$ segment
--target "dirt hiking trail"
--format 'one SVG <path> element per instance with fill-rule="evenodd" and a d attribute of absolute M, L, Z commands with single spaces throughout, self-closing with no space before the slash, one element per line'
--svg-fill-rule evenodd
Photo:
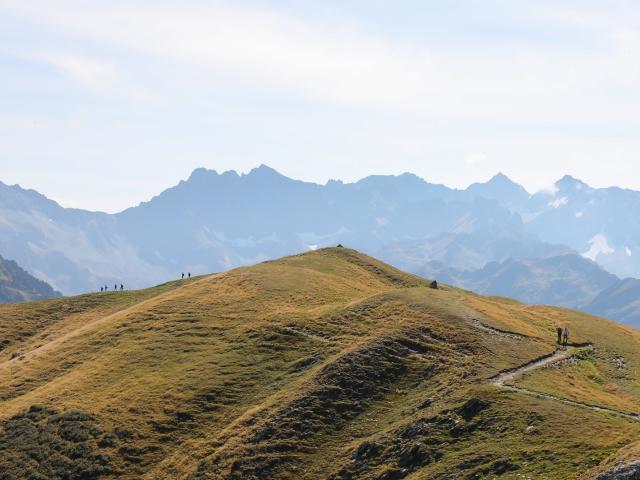
<path fill-rule="evenodd" d="M 631 414 L 610 408 L 563 398 L 554 395 L 533 390 L 521 387 L 511 384 L 518 376 L 556 363 L 573 356 L 580 352 L 593 350 L 594 346 L 588 342 L 584 344 L 575 344 L 569 345 L 569 348 L 560 348 L 552 353 L 531 361 L 519 367 L 503 371 L 488 380 L 488 384 L 507 390 L 521 393 L 539 398 L 544 398 L 580 408 L 587 409 L 594 411 L 607 413 L 635 421 L 640 421 L 640 414 Z"/>

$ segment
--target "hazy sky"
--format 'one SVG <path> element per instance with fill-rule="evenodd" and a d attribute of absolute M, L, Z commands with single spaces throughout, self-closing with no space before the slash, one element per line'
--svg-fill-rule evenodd
<path fill-rule="evenodd" d="M 430 181 L 460 187 L 502 171 L 534 192 L 568 173 L 596 186 L 617 185 L 640 189 L 640 3 L 636 1 L 429 1 L 425 0 L 257 1 L 140 1 L 0 0 L 0 181 L 36 189 L 68 206 L 115 211 L 145 200 L 188 175 L 195 167 L 245 171 L 264 162 L 291 177 L 324 183 L 329 177 L 351 181 L 370 174 L 397 174 L 408 170 Z"/>

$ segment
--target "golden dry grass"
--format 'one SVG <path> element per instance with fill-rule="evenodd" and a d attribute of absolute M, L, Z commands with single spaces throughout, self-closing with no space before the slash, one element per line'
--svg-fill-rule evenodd
<path fill-rule="evenodd" d="M 485 380 L 503 369 L 513 368 L 555 350 L 555 324 L 568 324 L 576 341 L 592 341 L 596 347 L 593 356 L 569 367 L 572 383 L 557 384 L 555 375 L 540 370 L 521 380 L 529 387 L 569 398 L 587 398 L 628 412 L 637 396 L 640 336 L 634 330 L 572 311 L 523 305 L 506 299 L 484 298 L 446 286 L 433 291 L 424 280 L 403 273 L 355 251 L 337 247 L 138 292 L 91 295 L 18 306 L 0 306 L 0 334 L 11 340 L 0 356 L 0 421 L 6 422 L 37 404 L 62 412 L 76 410 L 91 414 L 102 431 L 115 432 L 115 445 L 103 448 L 114 470 L 100 478 L 266 478 L 317 479 L 349 474 L 356 478 L 402 475 L 412 479 L 442 478 L 448 472 L 491 478 L 504 462 L 504 478 L 575 478 L 640 437 L 640 423 L 487 386 Z M 470 419 L 461 417 L 460 408 L 473 398 L 490 405 Z M 356 453 L 364 441 L 380 446 L 375 457 L 362 463 Z M 523 335 L 519 338 L 478 328 L 477 323 Z M 625 377 L 612 362 L 613 357 L 625 360 Z M 421 453 L 407 460 L 406 448 L 417 445 Z"/>

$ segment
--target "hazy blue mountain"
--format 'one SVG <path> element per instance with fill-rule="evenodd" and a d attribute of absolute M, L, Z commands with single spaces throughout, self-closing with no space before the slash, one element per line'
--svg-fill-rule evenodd
<path fill-rule="evenodd" d="M 66 293 L 73 293 L 95 289 L 101 285 L 122 282 L 131 287 L 143 286 L 173 278 L 183 270 L 198 273 L 221 270 L 322 246 L 344 243 L 369 252 L 383 251 L 386 245 L 447 239 L 439 248 L 450 248 L 459 265 L 475 266 L 496 259 L 489 254 L 469 251 L 470 258 L 465 260 L 464 244 L 472 242 L 470 236 L 482 241 L 475 250 L 484 249 L 504 235 L 517 240 L 523 228 L 519 215 L 478 194 L 429 183 L 412 174 L 396 176 L 371 176 L 354 183 L 331 182 L 321 185 L 289 179 L 269 167 L 261 166 L 246 174 L 196 169 L 188 179 L 146 202 L 114 215 L 63 208 L 35 192 L 0 184 L 0 239 L 7 252 L 32 273 Z"/>
<path fill-rule="evenodd" d="M 604 188 L 594 188 L 577 179 L 567 175 L 548 188 L 530 196 L 526 191 L 503 175 L 499 174 L 487 183 L 471 185 L 467 191 L 488 198 L 495 199 L 504 207 L 519 214 L 523 222 L 525 230 L 545 242 L 564 245 L 601 265 L 611 272 L 623 277 L 640 275 L 640 192 L 616 187 Z"/>
<path fill-rule="evenodd" d="M 640 276 L 640 192 L 625 190 L 616 187 L 595 189 L 576 179 L 566 176 L 555 184 L 551 190 L 536 193 L 522 212 L 526 230 L 536 234 L 545 241 L 563 244 L 597 262 L 608 270 L 620 276 Z"/>
<path fill-rule="evenodd" d="M 466 192 L 428 183 L 414 175 L 386 176 L 372 176 L 355 183 L 330 182 L 325 186 L 288 179 L 265 165 L 243 175 L 228 171 L 222 174 L 202 169 L 195 170 L 189 179 L 166 191 L 148 202 L 116 215 L 118 225 L 146 261 L 153 263 L 161 259 L 169 260 L 177 270 L 186 265 L 195 270 L 217 270 L 317 247 L 345 243 L 370 252 L 384 251 L 384 246 L 391 243 L 414 242 L 445 234 L 466 235 L 482 231 L 518 232 L 522 230 L 522 223 L 518 215 L 500 206 L 497 202 L 473 197 Z M 173 227 L 167 232 L 167 223 Z"/>
<path fill-rule="evenodd" d="M 569 176 L 561 179 L 552 189 L 532 195 L 502 174 L 464 190 L 429 183 L 414 175 L 370 176 L 352 184 L 334 180 L 322 185 L 290 179 L 263 165 L 246 174 L 197 169 L 189 177 L 144 203 L 114 215 L 64 208 L 34 191 L 0 184 L 0 241 L 5 253 L 32 274 L 67 294 L 99 289 L 102 284 L 124 283 L 128 287 L 142 287 L 177 277 L 182 271 L 196 273 L 217 271 L 319 247 L 342 243 L 375 255 L 411 272 L 423 269 L 431 262 L 438 261 L 450 268 L 473 271 L 483 269 L 487 264 L 508 260 L 541 259 L 579 252 L 621 275 L 640 274 L 634 253 L 640 238 L 640 222 L 635 220 L 640 193 L 616 189 L 593 189 Z"/>
<path fill-rule="evenodd" d="M 524 229 L 546 242 L 566 245 L 575 251 L 595 261 L 610 271 L 620 276 L 640 276 L 640 192 L 613 187 L 607 188 L 593 188 L 579 180 L 567 175 L 548 188 L 530 196 L 507 178 L 499 174 L 488 183 L 471 185 L 468 190 L 484 197 L 498 200 L 502 206 L 520 214 L 524 223 Z"/>
<path fill-rule="evenodd" d="M 501 262 L 492 262 L 475 271 L 458 271 L 453 269 L 441 268 L 440 277 L 444 282 L 449 281 L 463 288 L 485 294 L 512 297 L 529 303 L 554 305 L 575 308 L 582 308 L 589 304 L 601 291 L 619 282 L 618 277 L 607 272 L 594 262 L 574 254 L 568 254 L 540 259 L 511 259 Z M 437 269 L 438 265 L 431 265 L 424 273 L 432 273 Z"/>
<path fill-rule="evenodd" d="M 10 186 L 0 183 L 0 242 L 4 255 L 11 258 L 33 275 L 67 294 L 99 289 L 101 285 L 110 284 L 123 280 L 141 286 L 167 276 L 166 272 L 161 266 L 145 264 L 118 227 L 116 216 L 95 212 L 63 208 L 55 202 L 32 190 L 25 190 L 17 186 Z"/>
<path fill-rule="evenodd" d="M 475 271 L 463 271 L 447 267 L 443 262 L 432 262 L 426 265 L 418 272 L 428 278 L 436 278 L 441 281 L 483 294 L 510 297 L 529 303 L 561 306 L 585 311 L 636 326 L 640 326 L 640 279 L 620 279 L 592 261 L 576 254 L 566 254 L 540 259 L 511 259 L 501 262 L 492 262 Z"/>
<path fill-rule="evenodd" d="M 613 319 L 632 325 L 636 327 L 640 327 L 640 280 L 632 278 L 621 280 L 604 290 L 585 307 L 585 310 L 598 315 Z"/>
<path fill-rule="evenodd" d="M 519 211 L 525 208 L 531 196 L 522 186 L 514 182 L 502 173 L 499 173 L 487 182 L 483 183 L 474 183 L 467 188 L 467 192 L 475 196 L 495 200 L 502 205 L 512 210 Z"/>
<path fill-rule="evenodd" d="M 30 275 L 13 261 L 7 260 L 0 256 L 0 303 L 16 303 L 25 301 L 40 300 L 62 296 L 45 282 L 37 279 Z"/>
<path fill-rule="evenodd" d="M 386 245 L 376 253 L 378 257 L 407 271 L 421 273 L 427 263 L 437 262 L 450 268 L 467 271 L 480 269 L 491 262 L 500 262 L 510 259 L 543 258 L 565 254 L 573 252 L 567 247 L 562 245 L 555 245 L 542 242 L 532 235 L 524 233 L 520 225 L 509 231 L 503 231 L 498 228 L 484 227 L 468 233 L 445 233 L 418 240 L 394 242 Z"/>

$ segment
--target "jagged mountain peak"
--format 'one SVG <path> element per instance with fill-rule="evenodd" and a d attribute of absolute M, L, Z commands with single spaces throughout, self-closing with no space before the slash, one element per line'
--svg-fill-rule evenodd
<path fill-rule="evenodd" d="M 205 180 L 209 178 L 216 177 L 219 175 L 216 170 L 211 169 L 207 169 L 203 167 L 200 167 L 193 170 L 187 181 L 188 182 Z"/>
<path fill-rule="evenodd" d="M 473 187 L 474 185 L 497 186 L 513 188 L 514 190 L 523 191 L 527 190 L 521 185 L 514 181 L 508 176 L 501 171 L 498 172 L 486 182 L 477 182 L 471 185 L 469 188 Z"/>
<path fill-rule="evenodd" d="M 251 169 L 249 172 L 241 174 L 234 170 L 230 170 L 219 173 L 214 169 L 209 169 L 202 167 L 197 168 L 193 170 L 187 181 L 188 182 L 208 180 L 220 178 L 284 178 L 288 178 L 273 168 L 265 164 L 262 164 L 257 167 Z"/>
<path fill-rule="evenodd" d="M 401 183 L 411 183 L 423 185 L 428 185 L 428 183 L 422 178 L 412 173 L 406 172 L 398 175 L 370 175 L 361 179 L 356 182 L 358 184 L 387 184 L 396 182 Z"/>
<path fill-rule="evenodd" d="M 572 189 L 581 190 L 591 188 L 587 184 L 580 180 L 570 175 L 565 175 L 559 180 L 554 185 L 561 190 Z"/>
<path fill-rule="evenodd" d="M 515 182 L 503 173 L 499 172 L 488 181 L 475 183 L 469 186 L 466 191 L 472 195 L 497 201 L 516 210 L 522 207 L 530 197 L 530 195 L 523 186 Z"/>
<path fill-rule="evenodd" d="M 507 184 L 518 185 L 517 183 L 512 180 L 507 175 L 500 171 L 496 174 L 487 182 L 485 183 L 494 184 Z"/>
<path fill-rule="evenodd" d="M 269 177 L 285 177 L 282 174 L 273 168 L 265 164 L 260 164 L 259 166 L 252 169 L 246 174 L 242 176 L 264 177 L 262 178 Z"/>

